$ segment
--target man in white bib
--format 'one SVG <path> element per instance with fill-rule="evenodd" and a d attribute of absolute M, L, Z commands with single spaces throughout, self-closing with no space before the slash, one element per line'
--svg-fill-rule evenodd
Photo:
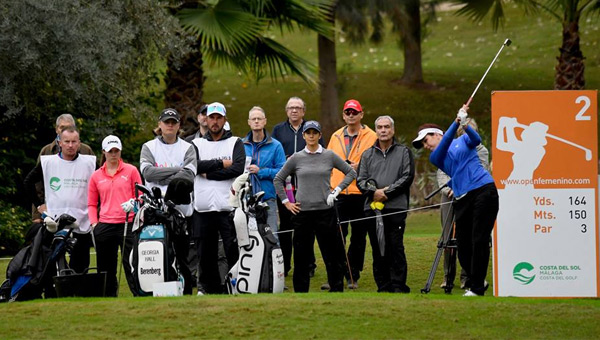
<path fill-rule="evenodd" d="M 140 157 L 140 171 L 145 180 L 146 186 L 150 188 L 159 187 L 165 200 L 171 200 L 184 215 L 188 216 L 192 214 L 191 195 L 194 177 L 196 173 L 196 152 L 194 147 L 189 143 L 178 137 L 180 125 L 180 115 L 175 109 L 167 108 L 162 111 L 159 117 L 158 128 L 159 135 L 154 139 L 147 142 L 142 146 Z M 184 294 L 192 294 L 192 282 L 188 259 L 189 245 L 189 237 L 184 235 L 179 237 L 174 237 L 174 244 L 180 272 L 184 279 Z"/>
<path fill-rule="evenodd" d="M 192 141 L 199 151 L 198 164 L 198 173 L 194 181 L 194 192 L 193 235 L 196 241 L 201 273 L 198 282 L 198 294 L 223 292 L 222 283 L 218 269 L 218 247 L 219 233 L 222 239 L 230 269 L 238 260 L 238 251 L 235 230 L 229 215 L 233 209 L 229 204 L 229 197 L 231 185 L 235 179 L 244 172 L 246 156 L 242 141 L 224 128 L 226 121 L 226 110 L 223 104 L 216 102 L 208 105 L 207 112 L 207 120 L 209 131 L 204 138 L 197 138 Z"/>
<path fill-rule="evenodd" d="M 87 197 L 89 180 L 96 167 L 96 156 L 79 154 L 80 143 L 79 133 L 73 125 L 61 130 L 59 143 L 61 152 L 54 155 L 42 155 L 38 164 L 27 176 L 25 180 L 25 188 L 32 202 L 39 212 L 55 219 L 65 213 L 76 218 L 79 227 L 73 231 L 73 236 L 77 241 L 72 251 L 69 266 L 75 271 L 81 273 L 89 266 L 90 258 L 89 250 L 92 244 L 90 233 L 91 229 L 88 216 Z M 35 183 L 43 180 L 44 186 L 44 200 L 40 199 L 36 192 Z"/>

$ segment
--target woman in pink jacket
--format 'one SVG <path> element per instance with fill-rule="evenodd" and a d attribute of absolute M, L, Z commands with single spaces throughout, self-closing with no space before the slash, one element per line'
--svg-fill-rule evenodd
<path fill-rule="evenodd" d="M 126 214 L 121 206 L 122 202 L 126 202 L 135 197 L 135 183 L 142 183 L 141 177 L 136 167 L 124 162 L 121 158 L 122 143 L 118 137 L 109 134 L 102 142 L 103 163 L 101 167 L 92 174 L 88 189 L 88 212 L 96 243 L 98 272 L 107 271 L 106 296 L 117 296 L 118 290 L 117 276 L 118 248 L 123 245 L 123 230 L 125 226 Z M 123 263 L 126 275 L 130 274 L 130 265 L 124 259 Z M 133 214 L 128 214 L 129 223 L 133 221 Z M 131 243 L 124 248 L 131 249 Z M 131 234 L 131 225 L 127 234 Z M 128 243 L 132 241 L 128 238 Z"/>

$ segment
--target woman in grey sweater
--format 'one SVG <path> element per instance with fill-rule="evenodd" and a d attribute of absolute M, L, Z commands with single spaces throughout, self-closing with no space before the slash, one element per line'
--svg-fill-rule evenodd
<path fill-rule="evenodd" d="M 338 194 L 350 184 L 356 177 L 356 173 L 351 166 L 330 150 L 324 149 L 318 142 L 322 135 L 320 123 L 314 121 L 307 121 L 303 128 L 303 137 L 307 143 L 305 148 L 291 156 L 276 176 L 274 180 L 275 189 L 284 206 L 293 214 L 292 221 L 294 232 L 293 242 L 294 246 L 294 265 L 293 284 L 295 292 L 308 292 L 310 283 L 311 250 L 314 246 L 315 235 L 320 248 L 326 268 L 331 292 L 343 291 L 343 278 L 345 262 L 343 243 L 335 224 L 334 202 Z M 297 190 L 294 203 L 289 200 L 284 189 L 285 178 L 293 174 L 297 177 Z M 331 171 L 334 167 L 345 174 L 343 181 L 331 191 L 330 184 Z"/>

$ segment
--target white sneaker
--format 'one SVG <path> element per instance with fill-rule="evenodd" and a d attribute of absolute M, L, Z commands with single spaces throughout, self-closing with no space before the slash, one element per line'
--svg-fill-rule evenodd
<path fill-rule="evenodd" d="M 463 295 L 464 297 L 468 297 L 479 296 L 479 295 L 475 293 L 470 290 L 466 290 L 466 291 Z"/>
<path fill-rule="evenodd" d="M 204 296 L 205 295 L 202 291 L 198 291 L 197 296 Z"/>

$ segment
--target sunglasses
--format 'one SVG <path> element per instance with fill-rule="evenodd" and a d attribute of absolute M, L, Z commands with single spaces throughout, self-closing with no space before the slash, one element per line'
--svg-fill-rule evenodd
<path fill-rule="evenodd" d="M 353 116 L 351 115 L 355 116 L 360 114 L 361 112 L 354 110 L 347 110 L 343 112 L 345 113 L 344 114 L 348 116 Z"/>

